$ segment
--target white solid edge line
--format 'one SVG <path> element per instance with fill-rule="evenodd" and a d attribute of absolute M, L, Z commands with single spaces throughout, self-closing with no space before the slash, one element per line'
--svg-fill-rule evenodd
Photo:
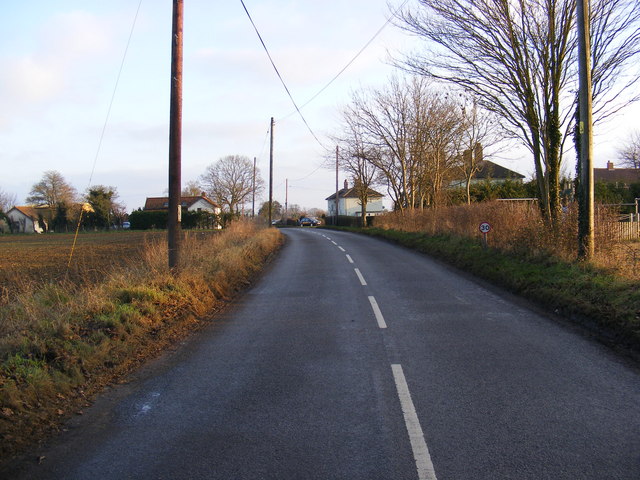
<path fill-rule="evenodd" d="M 362 286 L 366 286 L 367 284 L 363 276 L 359 270 L 358 268 L 354 268 L 356 275 L 357 275 Z"/>
<path fill-rule="evenodd" d="M 353 264 L 354 262 L 350 255 L 348 254 L 347 253 L 346 257 L 349 262 Z"/>
<path fill-rule="evenodd" d="M 375 315 L 379 328 L 383 329 L 387 328 L 387 326 L 383 316 L 377 303 L 377 302 L 373 296 L 368 297 Z"/>
<path fill-rule="evenodd" d="M 406 380 L 403 371 L 402 366 L 398 364 L 392 364 L 391 366 L 406 425 L 418 473 L 419 480 L 437 480 L 429 451 L 414 407 Z"/>
<path fill-rule="evenodd" d="M 339 246 L 337 247 L 343 252 L 347 251 L 343 248 L 344 247 Z"/>

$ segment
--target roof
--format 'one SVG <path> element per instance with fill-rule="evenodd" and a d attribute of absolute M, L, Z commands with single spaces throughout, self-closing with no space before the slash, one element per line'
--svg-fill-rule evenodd
<path fill-rule="evenodd" d="M 339 198 L 358 198 L 358 194 L 355 187 L 348 188 L 344 188 L 338 191 Z M 367 192 L 367 198 L 383 198 L 384 195 L 368 187 Z M 336 193 L 334 193 L 324 200 L 335 200 Z"/>
<path fill-rule="evenodd" d="M 634 183 L 640 183 L 640 169 L 626 168 L 614 168 L 612 164 L 609 168 L 594 168 L 594 182 L 617 183 L 631 184 Z"/>
<path fill-rule="evenodd" d="M 144 210 L 164 210 L 168 209 L 169 197 L 148 197 L 145 203 Z M 184 207 L 189 208 L 198 201 L 203 200 L 208 203 L 214 208 L 220 208 L 218 204 L 205 196 L 181 196 L 181 205 Z"/>
<path fill-rule="evenodd" d="M 8 214 L 12 210 L 16 210 L 24 215 L 29 218 L 33 219 L 37 219 L 40 215 L 44 216 L 51 215 L 52 209 L 49 207 L 20 206 L 19 206 L 15 206 L 6 213 Z"/>
<path fill-rule="evenodd" d="M 478 163 L 479 169 L 474 176 L 475 179 L 523 179 L 526 177 L 519 173 L 497 164 L 487 160 L 484 160 Z"/>

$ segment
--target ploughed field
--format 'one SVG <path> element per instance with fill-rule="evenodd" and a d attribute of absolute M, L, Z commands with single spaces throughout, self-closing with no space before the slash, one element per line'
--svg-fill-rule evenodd
<path fill-rule="evenodd" d="M 35 235 L 0 235 L 0 291 L 4 297 L 18 289 L 30 285 L 66 279 L 73 282 L 97 280 L 112 269 L 140 259 L 146 245 L 165 236 L 166 232 L 117 231 L 110 232 L 82 233 L 78 236 L 70 263 L 69 260 L 74 240 L 74 233 L 62 233 Z"/>

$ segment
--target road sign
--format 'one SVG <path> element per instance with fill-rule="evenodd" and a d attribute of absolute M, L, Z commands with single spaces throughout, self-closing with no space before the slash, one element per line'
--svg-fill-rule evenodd
<path fill-rule="evenodd" d="M 490 231 L 492 227 L 491 226 L 488 222 L 483 222 L 479 225 L 479 229 L 483 234 L 487 234 Z"/>

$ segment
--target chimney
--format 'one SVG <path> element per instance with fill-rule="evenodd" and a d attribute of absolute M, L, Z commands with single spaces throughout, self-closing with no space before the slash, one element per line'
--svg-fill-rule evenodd
<path fill-rule="evenodd" d="M 348 188 L 348 181 L 346 178 L 344 181 L 344 189 L 347 190 Z"/>
<path fill-rule="evenodd" d="M 608 161 L 607 164 L 607 170 L 614 170 L 614 166 L 613 162 Z"/>

